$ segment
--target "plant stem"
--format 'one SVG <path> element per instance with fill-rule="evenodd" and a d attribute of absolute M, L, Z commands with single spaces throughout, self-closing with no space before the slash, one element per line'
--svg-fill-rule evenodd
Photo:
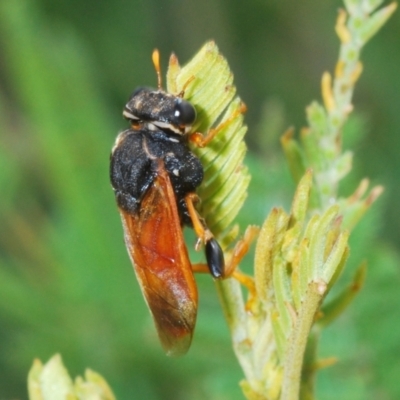
<path fill-rule="evenodd" d="M 317 358 L 318 347 L 320 338 L 321 330 L 319 326 L 314 324 L 311 331 L 308 339 L 303 362 L 302 371 L 302 384 L 300 390 L 300 394 L 299 398 L 303 400 L 312 400 L 316 397 L 314 396 L 315 390 L 316 366 L 315 361 Z"/>
<path fill-rule="evenodd" d="M 322 297 L 321 289 L 321 285 L 313 281 L 309 286 L 309 290 L 303 302 L 308 305 L 305 307 L 301 307 L 291 336 L 289 340 L 289 345 L 285 361 L 282 388 L 281 400 L 297 400 L 299 397 L 301 378 L 301 374 L 304 354 L 310 330 L 313 323 L 315 314 L 318 309 L 319 304 Z"/>

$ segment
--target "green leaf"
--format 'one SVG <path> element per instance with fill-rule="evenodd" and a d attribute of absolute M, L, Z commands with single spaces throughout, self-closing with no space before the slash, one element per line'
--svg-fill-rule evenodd
<path fill-rule="evenodd" d="M 397 3 L 392 3 L 387 6 L 377 11 L 372 15 L 367 20 L 362 23 L 360 30 L 360 36 L 364 43 L 368 42 L 380 29 L 386 22 L 391 16 L 397 7 Z"/>
<path fill-rule="evenodd" d="M 325 327 L 335 320 L 338 316 L 342 314 L 345 309 L 349 306 L 355 297 L 361 289 L 364 283 L 366 275 L 366 263 L 362 263 L 357 270 L 355 275 L 351 283 L 341 292 L 332 300 L 327 304 L 323 306 L 321 310 L 323 317 L 319 319 L 317 324 L 322 327 Z"/>
<path fill-rule="evenodd" d="M 303 223 L 305 221 L 309 204 L 310 193 L 312 184 L 312 171 L 308 170 L 301 180 L 298 186 L 292 203 L 291 214 L 291 219 L 295 222 Z"/>
<path fill-rule="evenodd" d="M 317 283 L 324 275 L 324 271 L 323 267 L 325 262 L 325 254 L 327 238 L 327 235 L 333 223 L 338 216 L 339 207 L 336 204 L 327 210 L 321 217 L 319 221 L 318 225 L 310 238 L 310 249 L 309 270 L 311 274 L 310 278 Z"/>
<path fill-rule="evenodd" d="M 115 400 L 115 397 L 111 389 L 102 376 L 95 372 L 90 370 L 86 370 L 85 375 L 85 380 L 81 377 L 77 377 L 74 384 L 67 370 L 64 366 L 60 355 L 56 353 L 44 366 L 38 358 L 34 362 L 28 376 L 28 391 L 30 400 L 90 400 L 94 399 L 109 400 Z"/>
<path fill-rule="evenodd" d="M 273 294 L 272 289 L 272 276 L 273 272 L 272 267 L 276 253 L 281 246 L 286 228 L 288 223 L 289 217 L 282 209 L 273 209 L 261 228 L 257 242 L 255 254 L 254 268 L 255 282 L 257 295 L 259 299 L 266 302 L 273 300 L 269 297 Z"/>
<path fill-rule="evenodd" d="M 72 380 L 62 362 L 60 355 L 55 355 L 43 366 L 39 360 L 35 360 L 28 376 L 28 387 L 30 400 L 73 400 L 77 399 L 74 395 L 73 384 Z"/>
<path fill-rule="evenodd" d="M 220 53 L 215 43 L 211 41 L 205 44 L 201 49 L 186 66 L 179 68 L 175 55 L 171 57 L 169 69 L 167 76 L 167 90 L 177 93 L 186 88 L 184 97 L 194 105 L 197 111 L 197 119 L 193 129 L 206 135 L 211 129 L 219 129 L 217 134 L 210 143 L 203 148 L 194 147 L 193 151 L 198 155 L 204 167 L 205 173 L 204 180 L 197 192 L 202 202 L 200 206 L 202 215 L 215 236 L 222 238 L 227 235 L 247 195 L 247 188 L 250 180 L 250 176 L 247 169 L 243 164 L 246 148 L 243 138 L 247 129 L 243 124 L 243 116 L 241 110 L 242 103 L 239 98 L 235 97 L 236 89 L 233 85 L 233 77 L 226 60 Z"/>
<path fill-rule="evenodd" d="M 290 171 L 295 183 L 298 183 L 306 170 L 304 156 L 303 151 L 299 145 L 296 140 L 293 139 L 294 133 L 294 129 L 288 129 L 281 138 L 281 142 L 289 167 Z"/>

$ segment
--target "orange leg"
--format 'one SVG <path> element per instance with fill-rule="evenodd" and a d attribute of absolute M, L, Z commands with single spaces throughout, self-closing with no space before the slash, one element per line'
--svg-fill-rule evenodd
<path fill-rule="evenodd" d="M 248 289 L 250 293 L 255 293 L 255 286 L 253 278 L 241 272 L 242 271 L 235 270 L 229 275 L 224 275 L 223 279 L 231 277 L 235 279 Z M 204 263 L 195 263 L 197 264 L 192 264 L 192 271 L 195 273 L 205 273 L 209 274 L 210 273 L 208 265 Z"/>
<path fill-rule="evenodd" d="M 209 241 L 213 236 L 210 230 L 206 227 L 204 222 L 199 215 L 196 210 L 194 206 L 194 202 L 199 200 L 195 193 L 190 193 L 186 195 L 185 199 L 187 206 L 189 214 L 193 224 L 193 228 L 196 234 L 203 244 Z"/>
<path fill-rule="evenodd" d="M 249 293 L 248 299 L 246 303 L 246 310 L 250 311 L 255 309 L 257 294 L 255 285 L 254 278 L 245 274 L 237 269 L 238 265 L 244 256 L 248 251 L 251 243 L 258 234 L 260 228 L 253 226 L 249 226 L 245 232 L 244 238 L 238 241 L 233 249 L 233 253 L 227 268 L 226 272 L 226 276 L 231 276 L 235 279 L 241 284 L 246 287 Z"/>
<path fill-rule="evenodd" d="M 251 243 L 257 235 L 259 231 L 259 228 L 254 226 L 249 226 L 246 230 L 243 239 L 239 240 L 232 251 L 231 254 L 228 265 L 226 266 L 223 278 L 227 278 L 231 277 L 235 279 L 247 289 L 249 293 L 249 297 L 246 303 L 246 309 L 250 311 L 253 310 L 256 304 L 256 289 L 253 277 L 245 274 L 238 269 L 239 264 L 248 251 Z M 191 265 L 194 273 L 209 273 L 209 268 L 207 264 L 201 263 Z"/>
<path fill-rule="evenodd" d="M 207 227 L 205 221 L 200 217 L 195 209 L 193 202 L 198 199 L 196 194 L 190 193 L 185 196 L 185 200 L 187 205 L 189 215 L 191 219 L 195 232 L 198 236 L 198 240 L 195 247 L 197 251 L 202 243 L 205 245 L 205 252 L 209 271 L 214 278 L 218 279 L 224 277 L 225 264 L 223 251 L 219 244 L 215 239 L 211 232 Z"/>
<path fill-rule="evenodd" d="M 258 234 L 259 228 L 255 226 L 249 226 L 246 230 L 243 239 L 241 239 L 236 243 L 234 248 L 229 263 L 226 268 L 226 272 L 225 275 L 229 277 L 229 276 L 233 276 L 236 269 L 239 264 L 243 258 L 247 253 L 252 242 Z"/>
<path fill-rule="evenodd" d="M 208 265 L 204 263 L 195 263 L 197 264 L 192 264 L 192 271 L 195 273 L 205 273 L 209 274 L 210 273 Z"/>
<path fill-rule="evenodd" d="M 246 112 L 247 108 L 245 104 L 241 103 L 240 107 L 232 113 L 232 115 L 223 122 L 219 124 L 216 128 L 212 128 L 208 131 L 206 136 L 199 132 L 193 132 L 190 136 L 189 140 L 195 144 L 199 147 L 205 147 L 218 133 L 232 122 L 237 116 Z"/>
<path fill-rule="evenodd" d="M 225 273 L 225 277 L 232 277 L 239 281 L 243 285 L 249 290 L 251 296 L 255 295 L 255 286 L 253 278 L 245 274 L 238 270 L 238 266 L 243 258 L 247 253 L 252 242 L 258 234 L 259 228 L 255 226 L 249 226 L 246 230 L 243 239 L 240 239 L 236 244 L 232 252 L 232 255 L 226 268 Z"/>
<path fill-rule="evenodd" d="M 233 277 L 237 280 L 247 288 L 251 294 L 255 294 L 255 286 L 253 278 L 249 276 L 238 270 L 238 266 L 243 258 L 247 253 L 252 242 L 259 232 L 259 228 L 254 226 L 249 226 L 246 230 L 243 239 L 239 240 L 236 244 L 232 252 L 232 254 L 226 267 L 225 272 L 223 278 Z M 192 264 L 193 271 L 197 273 L 209 273 L 209 269 L 207 264 L 202 263 Z"/>

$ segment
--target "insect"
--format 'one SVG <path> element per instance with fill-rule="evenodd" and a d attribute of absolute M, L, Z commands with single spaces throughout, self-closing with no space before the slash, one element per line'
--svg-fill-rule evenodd
<path fill-rule="evenodd" d="M 203 178 L 203 168 L 199 160 L 190 150 L 188 144 L 192 134 L 191 129 L 196 117 L 196 110 L 192 104 L 183 99 L 185 87 L 177 96 L 162 90 L 159 55 L 156 49 L 153 53 L 153 61 L 158 77 L 158 89 L 142 88 L 135 89 L 124 109 L 123 115 L 130 123 L 130 128 L 118 134 L 111 156 L 110 176 L 123 226 L 126 246 L 145 299 L 150 309 L 163 347 L 168 355 L 183 355 L 189 348 L 196 321 L 198 297 L 197 289 L 182 230 L 183 226 L 192 227 L 204 246 L 208 268 L 214 278 L 224 277 L 224 257 L 222 249 L 194 207 L 197 197 L 195 193 Z M 205 136 L 204 141 L 194 134 L 195 141 L 202 146 L 212 138 Z"/>

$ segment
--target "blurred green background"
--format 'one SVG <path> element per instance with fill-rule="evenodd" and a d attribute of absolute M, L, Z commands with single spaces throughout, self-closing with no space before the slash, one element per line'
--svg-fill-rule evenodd
<path fill-rule="evenodd" d="M 215 39 L 234 72 L 238 92 L 249 108 L 246 118 L 249 129 L 247 140 L 250 149 L 247 162 L 253 174 L 249 197 L 240 218 L 241 225 L 261 224 L 273 204 L 288 207 L 294 188 L 279 145 L 279 136 L 289 125 L 304 126 L 304 107 L 313 99 L 319 99 L 321 72 L 334 69 L 339 44 L 333 29 L 340 1 L 273 1 L 205 0 L 201 1 L 168 0 L 95 1 L 89 0 L 0 0 L 0 399 L 26 399 L 26 375 L 35 356 L 45 360 L 59 351 L 72 375 L 81 374 L 88 366 L 105 376 L 119 399 L 242 399 L 238 383 L 242 376 L 231 349 L 229 334 L 210 277 L 197 276 L 200 288 L 200 310 L 192 350 L 182 359 L 169 359 L 162 353 L 148 312 L 142 299 L 122 239 L 122 230 L 108 178 L 109 153 L 117 132 L 127 126 L 120 113 L 135 86 L 157 84 L 150 53 L 157 46 L 161 51 L 164 70 L 171 50 L 175 52 L 183 64 L 209 39 Z M 344 195 L 350 194 L 364 175 L 387 188 L 384 194 L 353 234 L 351 256 L 343 282 L 363 259 L 370 260 L 366 286 L 346 314 L 324 333 L 320 351 L 322 356 L 338 356 L 338 364 L 318 374 L 318 399 L 400 399 L 400 369 L 399 228 L 400 112 L 400 21 L 398 11 L 363 52 L 364 71 L 355 91 L 355 110 L 345 131 L 345 146 L 355 151 L 354 170 L 341 189 Z"/>

